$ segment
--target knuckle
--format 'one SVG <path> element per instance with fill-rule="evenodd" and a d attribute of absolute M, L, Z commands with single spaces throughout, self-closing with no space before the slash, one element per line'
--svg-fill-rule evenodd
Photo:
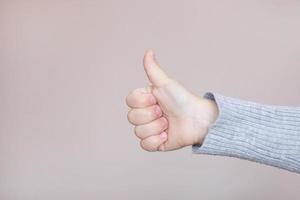
<path fill-rule="evenodd" d="M 146 151 L 151 152 L 155 151 L 153 148 L 152 149 L 150 144 L 146 144 L 146 141 L 145 140 L 141 140 L 140 143 L 141 148 Z"/>
<path fill-rule="evenodd" d="M 136 90 L 132 90 L 131 93 L 130 91 L 126 97 L 126 104 L 130 107 L 139 106 L 137 105 L 141 103 L 141 100 L 143 100 L 143 98 L 141 98 L 141 94 L 139 89 L 134 89 Z"/>
<path fill-rule="evenodd" d="M 126 101 L 127 106 L 131 107 L 132 106 L 131 103 L 132 105 L 131 100 L 133 95 L 131 94 L 134 92 L 131 91 L 126 97 L 125 101 Z"/>
<path fill-rule="evenodd" d="M 137 137 L 140 138 L 141 138 L 141 128 L 139 126 L 135 126 L 134 128 L 134 132 Z"/>
<path fill-rule="evenodd" d="M 148 151 L 148 150 L 145 145 L 144 142 L 144 140 L 141 140 L 140 142 L 140 146 L 143 150 Z"/>
<path fill-rule="evenodd" d="M 129 112 L 128 110 L 127 117 L 128 121 L 131 123 L 133 123 L 133 112 L 132 108 Z"/>
<path fill-rule="evenodd" d="M 143 107 L 148 105 L 149 103 L 150 105 L 151 99 L 147 96 L 149 95 L 141 93 L 139 89 L 135 89 L 137 90 L 134 90 L 127 96 L 126 101 L 127 105 L 131 107 Z"/>

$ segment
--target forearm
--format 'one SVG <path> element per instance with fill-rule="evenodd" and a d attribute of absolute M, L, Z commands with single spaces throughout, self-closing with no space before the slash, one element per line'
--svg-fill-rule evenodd
<path fill-rule="evenodd" d="M 216 155 L 230 156 L 249 160 L 281 168 L 300 173 L 300 107 L 270 106 L 223 96 L 216 93 L 206 93 L 204 98 L 213 100 L 218 109 L 218 116 L 214 122 L 209 126 L 207 134 L 202 145 L 196 144 L 192 146 L 193 153 L 198 153 Z"/>

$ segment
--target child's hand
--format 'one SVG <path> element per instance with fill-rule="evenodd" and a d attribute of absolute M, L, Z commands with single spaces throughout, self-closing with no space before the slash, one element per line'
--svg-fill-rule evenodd
<path fill-rule="evenodd" d="M 166 151 L 178 149 L 190 145 L 202 143 L 207 133 L 208 126 L 216 120 L 218 113 L 217 105 L 213 101 L 204 99 L 193 94 L 176 81 L 168 77 L 158 64 L 154 57 L 153 52 L 150 50 L 145 53 L 143 62 L 146 73 L 152 85 L 145 88 L 140 88 L 133 91 L 126 98 L 127 105 L 132 108 L 128 113 L 128 121 L 136 126 L 134 130 L 137 137 L 141 139 L 140 143 L 142 148 L 148 151 Z"/>

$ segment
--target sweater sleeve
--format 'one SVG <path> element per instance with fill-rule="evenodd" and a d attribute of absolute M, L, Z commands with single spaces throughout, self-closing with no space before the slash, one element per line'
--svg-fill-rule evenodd
<path fill-rule="evenodd" d="M 202 145 L 192 145 L 192 153 L 226 156 L 234 157 L 248 160 L 285 169 L 294 172 L 300 173 L 300 107 L 277 106 L 271 105 L 264 105 L 259 103 L 237 99 L 238 98 L 227 97 L 215 92 L 211 91 L 204 94 L 204 98 L 210 99 L 216 102 L 219 110 L 219 115 L 217 119 L 208 129 L 208 133 Z"/>

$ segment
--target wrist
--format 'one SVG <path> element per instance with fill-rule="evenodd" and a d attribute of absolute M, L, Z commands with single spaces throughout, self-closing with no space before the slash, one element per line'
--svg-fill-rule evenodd
<path fill-rule="evenodd" d="M 197 118 L 201 120 L 197 122 L 201 124 L 201 125 L 198 133 L 195 140 L 194 144 L 202 144 L 207 134 L 208 134 L 209 128 L 216 120 L 219 114 L 218 107 L 215 101 L 208 99 L 204 99 L 206 98 L 199 97 L 199 104 L 198 116 Z"/>

